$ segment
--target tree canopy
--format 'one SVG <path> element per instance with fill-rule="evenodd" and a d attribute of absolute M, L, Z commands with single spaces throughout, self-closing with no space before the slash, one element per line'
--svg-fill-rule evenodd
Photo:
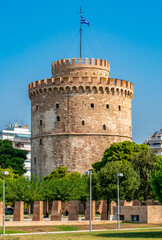
<path fill-rule="evenodd" d="M 5 169 L 10 167 L 13 168 L 14 171 L 21 176 L 22 175 L 26 172 L 26 169 L 24 167 L 24 162 L 27 158 L 27 151 L 15 149 L 13 146 L 11 141 L 7 140 L 0 140 L 0 162 L 1 168 Z"/>
<path fill-rule="evenodd" d="M 154 171 L 152 173 L 151 184 L 154 192 L 156 196 L 157 200 L 159 200 L 162 205 L 162 157 L 160 156 L 156 165 L 156 167 Z"/>
<path fill-rule="evenodd" d="M 151 176 L 152 171 L 155 169 L 155 163 L 157 162 L 158 158 L 154 153 L 150 153 L 149 148 L 147 145 L 143 144 L 137 144 L 133 142 L 125 141 L 126 142 L 116 143 L 112 144 L 109 148 L 105 150 L 102 161 L 101 162 L 97 162 L 92 165 L 94 169 L 94 171 L 99 174 L 97 175 L 102 178 L 102 173 L 106 171 L 108 164 L 113 163 L 116 170 L 117 165 L 119 169 L 119 163 L 127 168 L 126 162 L 129 163 L 129 167 L 133 168 L 134 172 L 134 173 L 137 178 L 138 184 L 139 182 L 138 188 L 134 188 L 136 190 L 131 192 L 134 194 L 134 198 L 145 202 L 148 198 L 153 198 L 154 196 L 150 182 Z M 111 174 L 109 175 L 112 177 L 109 184 L 113 183 L 113 178 Z M 131 184 L 131 182 L 127 185 L 127 190 Z M 106 179 L 104 177 L 103 181 L 107 184 Z M 127 171 L 125 171 L 125 174 L 128 175 Z M 111 196 L 110 192 L 108 196 Z M 133 195 L 131 194 L 130 194 L 131 198 Z M 103 192 L 104 190 L 104 185 L 103 187 Z M 124 171 L 124 168 L 121 170 Z M 113 173 L 113 168 L 112 171 Z"/>
<path fill-rule="evenodd" d="M 93 198 L 96 200 L 106 200 L 109 202 L 113 200 L 116 201 L 117 199 L 117 173 L 123 173 L 123 177 L 120 178 L 120 199 L 133 200 L 135 191 L 139 188 L 140 182 L 138 175 L 133 168 L 132 164 L 129 161 L 117 162 L 110 161 L 112 162 L 107 162 L 105 166 L 99 171 L 96 174 L 95 172 L 92 174 L 93 178 Z"/>

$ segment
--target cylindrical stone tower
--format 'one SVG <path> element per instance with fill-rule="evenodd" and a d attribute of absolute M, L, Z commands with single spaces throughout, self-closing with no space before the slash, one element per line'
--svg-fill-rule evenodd
<path fill-rule="evenodd" d="M 109 61 L 96 59 L 89 59 L 85 58 L 83 64 L 82 58 L 78 58 L 78 63 L 74 57 L 72 61 L 63 59 L 52 63 L 52 78 L 38 81 L 29 84 L 29 96 L 31 100 L 31 127 L 32 135 L 31 139 L 32 145 L 32 174 L 42 176 L 50 174 L 52 170 L 60 166 L 67 166 L 69 171 L 77 171 L 82 173 L 91 168 L 91 164 L 97 161 L 101 161 L 104 152 L 113 142 L 132 141 L 131 118 L 131 101 L 133 97 L 133 84 L 127 81 L 109 78 L 110 66 Z"/>

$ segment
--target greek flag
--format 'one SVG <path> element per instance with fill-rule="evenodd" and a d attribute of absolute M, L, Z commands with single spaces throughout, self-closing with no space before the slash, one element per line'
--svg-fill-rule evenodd
<path fill-rule="evenodd" d="M 81 16 L 81 20 L 80 18 L 81 23 L 87 24 L 89 27 L 89 22 L 86 20 Z"/>

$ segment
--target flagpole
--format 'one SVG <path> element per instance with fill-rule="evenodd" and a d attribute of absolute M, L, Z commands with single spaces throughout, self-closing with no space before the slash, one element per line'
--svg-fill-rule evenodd
<path fill-rule="evenodd" d="M 82 9 L 80 5 L 80 57 L 82 57 L 82 31 L 81 18 Z"/>

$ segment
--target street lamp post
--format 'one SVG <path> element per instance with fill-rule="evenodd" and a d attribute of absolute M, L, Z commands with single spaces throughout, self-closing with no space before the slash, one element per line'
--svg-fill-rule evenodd
<path fill-rule="evenodd" d="M 91 185 L 92 185 L 91 181 L 92 183 L 91 177 L 92 171 L 86 171 L 86 174 L 88 174 L 90 178 L 90 227 L 90 231 L 92 231 L 92 186 Z"/>
<path fill-rule="evenodd" d="M 118 217 L 118 231 L 120 229 L 119 216 L 120 216 L 119 213 L 119 177 L 123 177 L 123 173 L 117 173 L 117 199 L 118 211 L 118 215 L 117 213 Z"/>
<path fill-rule="evenodd" d="M 3 173 L 2 171 L 3 179 L 3 235 L 5 235 L 5 176 L 10 174 L 9 173 L 8 171 L 4 171 Z"/>

